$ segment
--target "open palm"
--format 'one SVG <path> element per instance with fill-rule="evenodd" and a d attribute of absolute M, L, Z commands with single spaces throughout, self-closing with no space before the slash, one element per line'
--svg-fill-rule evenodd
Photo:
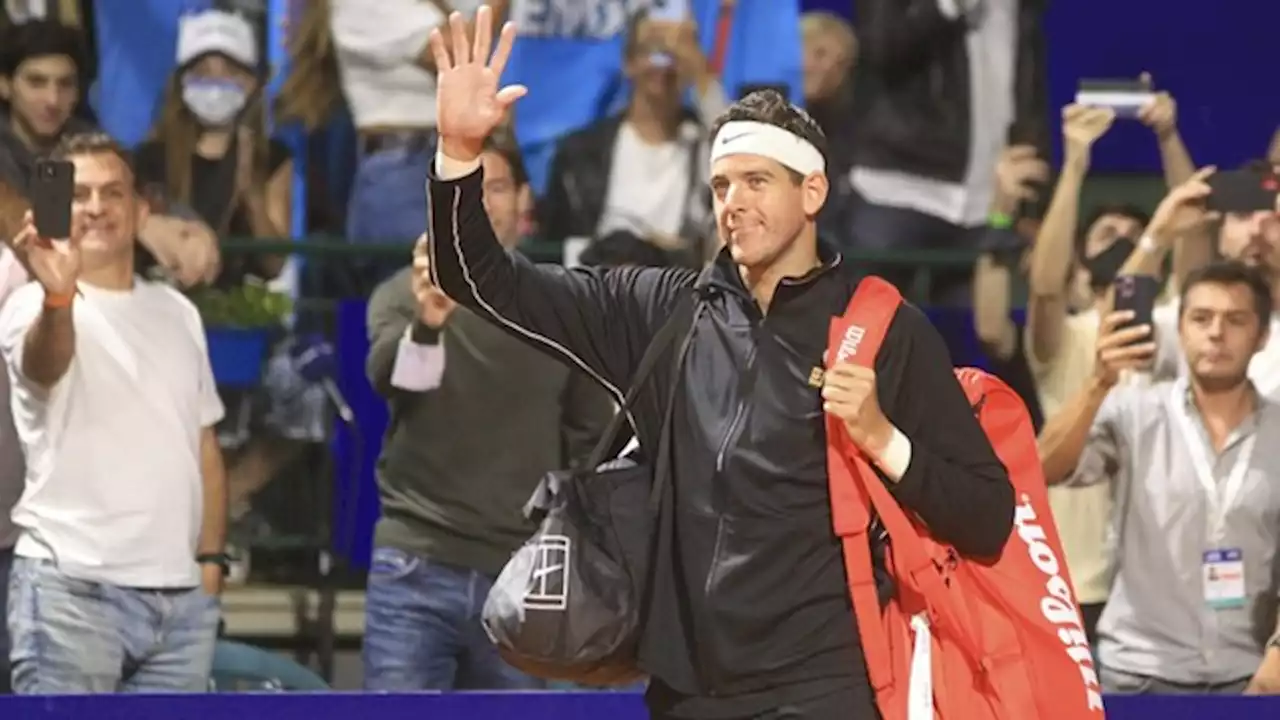
<path fill-rule="evenodd" d="M 514 103 L 528 91 L 519 84 L 498 89 L 499 81 L 510 55 L 515 37 L 515 25 L 506 22 L 499 36 L 496 48 L 492 47 L 492 11 L 487 5 L 480 7 L 476 14 L 474 39 L 469 39 L 466 24 L 461 14 L 456 12 L 449 17 L 449 40 L 438 30 L 432 31 L 430 45 L 437 68 L 437 111 L 436 126 L 443 145 L 461 146 L 473 155 L 478 155 L 484 141 L 493 130 L 500 125 Z"/>

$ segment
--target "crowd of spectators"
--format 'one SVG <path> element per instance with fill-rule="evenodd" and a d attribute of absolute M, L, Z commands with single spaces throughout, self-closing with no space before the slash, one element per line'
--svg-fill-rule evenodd
<path fill-rule="evenodd" d="M 329 397 L 299 361 L 315 351 L 282 324 L 253 391 L 216 388 L 193 295 L 275 282 L 290 265 L 282 253 L 221 253 L 223 238 L 285 238 L 298 227 L 343 235 L 351 243 L 403 243 L 404 259 L 359 259 L 315 285 L 369 297 L 367 378 L 391 413 L 376 472 L 381 507 L 367 583 L 363 681 L 369 690 L 542 687 L 501 662 L 478 621 L 484 597 L 506 559 L 530 532 L 521 510 L 542 473 L 584 460 L 614 410 L 604 390 L 475 318 L 408 268 L 410 247 L 428 225 L 423 192 L 435 153 L 435 76 L 426 36 L 454 10 L 473 14 L 479 0 L 311 0 L 288 19 L 291 65 L 278 97 L 267 97 L 261 5 L 230 2 L 182 17 L 167 85 L 149 138 L 127 151 L 99 132 L 86 97 L 97 65 L 80 10 L 14 13 L 0 28 L 0 342 L 6 357 L 0 425 L 0 576 L 10 576 L 6 635 L 0 628 L 0 682 L 23 692 L 192 690 L 207 685 L 222 574 L 235 559 L 236 530 L 255 525 L 254 497 L 326 434 Z M 802 103 L 824 131 L 832 193 L 818 221 L 826 243 L 855 255 L 965 250 L 974 264 L 934 270 L 922 301 L 970 311 L 988 366 L 1021 394 L 1037 426 L 1055 514 L 1089 636 L 1111 685 L 1127 692 L 1280 692 L 1280 465 L 1266 451 L 1280 415 L 1280 208 L 1213 203 L 1213 169 L 1199 169 L 1179 131 L 1176 98 L 1148 87 L 1135 114 L 1159 148 L 1167 189 L 1155 207 L 1117 196 L 1091 208 L 1081 202 L 1094 144 L 1119 120 L 1115 109 L 1086 103 L 1049 107 L 1041 0 L 860 0 L 856 23 L 824 11 L 801 16 Z M 702 265 L 719 251 L 707 185 L 708 127 L 732 100 L 719 77 L 726 31 L 718 27 L 710 47 L 694 22 L 637 12 L 619 30 L 625 101 L 558 140 L 538 189 L 512 128 L 495 137 L 484 153 L 485 210 L 499 240 L 512 251 L 551 247 L 564 265 Z M 351 177 L 325 177 L 311 162 L 306 202 L 297 203 L 293 150 L 272 133 L 267 115 L 317 131 L 343 115 L 354 127 Z M 39 160 L 71 161 L 78 171 L 70 245 L 36 239 L 28 210 Z M 1134 328 L 1113 307 L 1117 277 L 1154 277 L 1163 289 L 1150 326 Z M 1280 133 L 1241 174 L 1274 191 L 1280 164 Z M 909 263 L 875 268 L 908 291 L 917 277 Z M 1051 134 L 1061 131 L 1065 157 L 1050 167 Z M 721 25 L 730 27 L 736 2 L 721 1 Z M 494 0 L 495 17 L 506 18 L 511 1 Z"/>

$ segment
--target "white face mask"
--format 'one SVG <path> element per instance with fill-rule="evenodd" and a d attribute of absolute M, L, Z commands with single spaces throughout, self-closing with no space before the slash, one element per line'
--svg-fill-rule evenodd
<path fill-rule="evenodd" d="M 182 97 L 184 104 L 201 123 L 208 127 L 221 127 L 231 124 L 243 109 L 247 100 L 247 94 L 244 88 L 234 81 L 202 78 L 188 78 L 183 80 Z"/>

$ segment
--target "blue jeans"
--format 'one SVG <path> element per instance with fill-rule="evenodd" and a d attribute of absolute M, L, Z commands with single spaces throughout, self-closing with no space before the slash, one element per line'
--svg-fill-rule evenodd
<path fill-rule="evenodd" d="M 433 157 L 433 149 L 425 146 L 421 148 L 394 147 L 364 155 L 359 159 L 347 211 L 347 241 L 353 244 L 411 243 L 426 230 L 427 220 L 425 190 L 429 167 Z M 408 252 L 398 263 L 397 268 L 408 263 Z"/>
<path fill-rule="evenodd" d="M 8 626 L 12 643 L 13 690 L 21 694 L 65 694 L 127 692 L 160 693 L 207 692 L 220 613 L 220 601 L 200 589 L 150 590 L 122 587 L 65 576 L 51 561 L 17 557 L 14 561 L 9 588 Z"/>
<path fill-rule="evenodd" d="M 517 671 L 503 661 L 481 625 L 480 614 L 494 578 L 472 570 L 420 557 L 391 548 L 381 547 L 374 549 L 366 593 L 366 615 L 363 649 L 364 689 L 376 691 L 401 691 L 471 689 L 529 690 L 545 688 L 545 682 Z"/>
<path fill-rule="evenodd" d="M 7 616 L 7 600 L 10 572 L 14 557 L 13 547 L 0 549 L 0 695 L 8 694 L 12 691 L 9 660 L 10 646 L 7 624 L 4 620 Z"/>

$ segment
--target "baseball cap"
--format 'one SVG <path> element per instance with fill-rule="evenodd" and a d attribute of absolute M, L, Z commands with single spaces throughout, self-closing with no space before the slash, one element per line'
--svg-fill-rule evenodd
<path fill-rule="evenodd" d="M 205 55 L 212 53 L 221 54 L 248 68 L 257 68 L 259 61 L 259 50 L 253 27 L 247 20 L 238 14 L 217 10 L 208 10 L 184 16 L 180 19 L 176 59 L 179 66 L 185 66 Z"/>

